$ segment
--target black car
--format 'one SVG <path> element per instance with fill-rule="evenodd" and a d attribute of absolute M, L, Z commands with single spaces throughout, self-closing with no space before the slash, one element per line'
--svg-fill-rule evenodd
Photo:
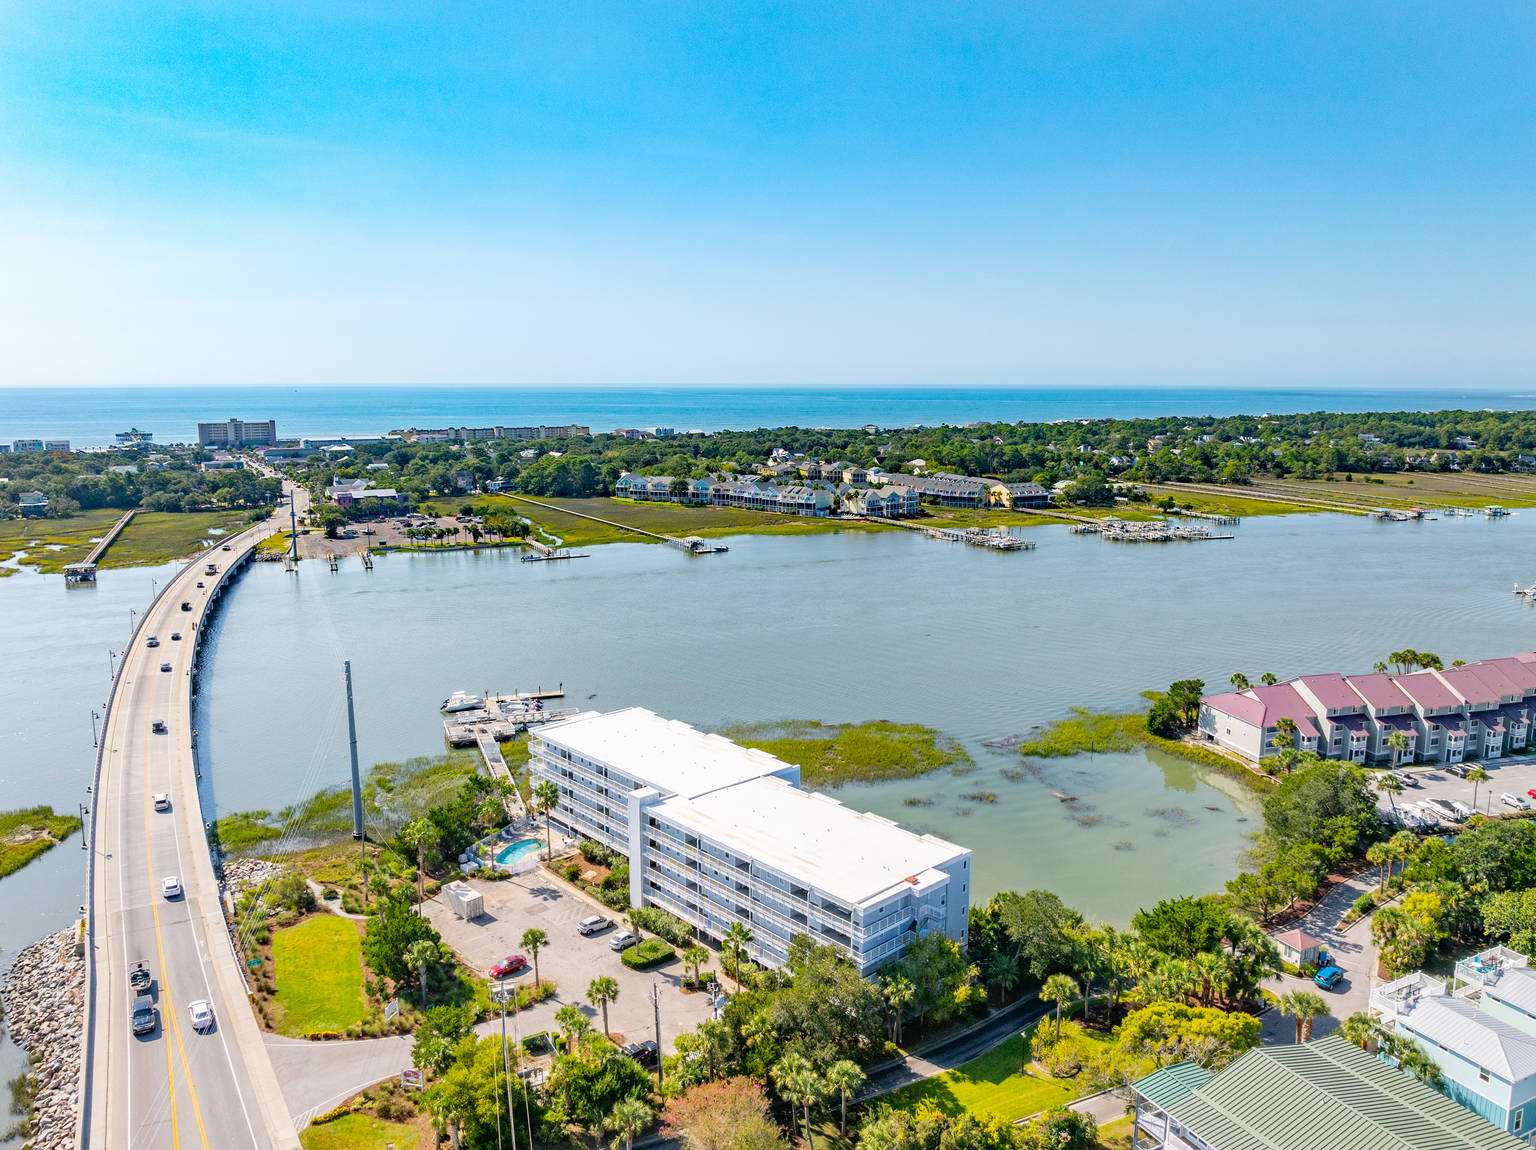
<path fill-rule="evenodd" d="M 158 1027 L 158 1012 L 151 997 L 147 994 L 139 994 L 132 1004 L 131 1028 L 134 1035 L 152 1034 Z"/>
<path fill-rule="evenodd" d="M 657 1064 L 659 1056 L 659 1049 L 655 1041 L 649 1040 L 624 1044 L 620 1049 L 623 1055 L 633 1059 L 643 1066 L 653 1066 Z"/>

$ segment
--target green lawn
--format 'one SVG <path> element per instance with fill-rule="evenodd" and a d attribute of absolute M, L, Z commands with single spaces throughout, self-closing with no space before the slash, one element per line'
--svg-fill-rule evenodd
<path fill-rule="evenodd" d="M 823 518 L 809 518 L 730 508 L 698 507 L 667 503 L 649 503 L 607 498 L 574 499 L 538 497 L 537 502 L 548 506 L 536 506 L 524 500 L 493 496 L 484 502 L 509 504 L 516 513 L 535 522 L 573 548 L 616 542 L 650 542 L 648 538 L 584 519 L 567 512 L 578 512 L 663 535 L 716 537 L 737 534 L 808 534 L 847 530 L 891 530 L 882 526 Z"/>
<path fill-rule="evenodd" d="M 331 1122 L 309 1127 L 300 1133 L 300 1142 L 304 1150 L 384 1150 L 390 1143 L 398 1150 L 415 1150 L 419 1145 L 420 1130 L 413 1124 L 389 1122 L 366 1115 L 350 1114 Z"/>
<path fill-rule="evenodd" d="M 0 878 L 13 873 L 79 829 L 82 823 L 77 816 L 55 814 L 50 806 L 39 806 L 31 808 L 0 812 Z"/>
<path fill-rule="evenodd" d="M 175 513 L 169 512 L 139 512 L 104 556 L 100 565 L 103 569 L 158 564 L 193 555 L 211 545 L 221 537 L 235 534 L 245 526 L 251 512 L 243 510 Z"/>
<path fill-rule="evenodd" d="M 312 1033 L 340 1032 L 364 1019 L 363 982 L 359 934 L 356 922 L 328 914 L 319 914 L 273 935 L 272 947 L 277 990 L 273 997 L 275 1027 L 283 1034 L 300 1036 Z"/>
<path fill-rule="evenodd" d="M 972 1113 L 1012 1121 L 1058 1106 L 1091 1091 L 1077 1079 L 1054 1079 L 1021 1070 L 1023 1038 L 1017 1034 L 999 1046 L 951 1071 L 893 1092 L 881 1099 L 895 1107 L 909 1110 L 926 1103 L 948 1114 Z"/>

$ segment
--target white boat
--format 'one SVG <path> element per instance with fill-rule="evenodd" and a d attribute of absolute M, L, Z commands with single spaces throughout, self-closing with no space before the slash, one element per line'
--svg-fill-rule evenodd
<path fill-rule="evenodd" d="M 454 693 L 440 705 L 440 711 L 445 714 L 455 713 L 484 708 L 484 698 L 463 691 L 459 691 Z"/>

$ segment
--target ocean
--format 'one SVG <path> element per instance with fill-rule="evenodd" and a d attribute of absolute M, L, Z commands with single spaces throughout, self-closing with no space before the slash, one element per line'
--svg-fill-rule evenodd
<path fill-rule="evenodd" d="M 1011 421 L 1373 410 L 1522 409 L 1536 408 L 1536 396 L 1477 390 L 1086 387 L 1022 388 L 924 388 L 410 387 L 207 387 L 191 388 L 0 388 L 0 443 L 20 438 L 67 439 L 77 448 L 112 444 L 116 433 L 135 427 L 152 433 L 158 442 L 195 442 L 197 421 L 276 419 L 279 436 L 377 435 L 402 427 L 581 424 L 599 433 L 621 427 L 655 427 L 710 431 L 784 426 L 835 427 L 959 424 L 980 420 Z"/>

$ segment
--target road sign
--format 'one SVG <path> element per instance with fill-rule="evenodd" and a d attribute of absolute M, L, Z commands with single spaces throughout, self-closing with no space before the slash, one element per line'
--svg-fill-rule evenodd
<path fill-rule="evenodd" d="M 384 1018 L 386 1022 L 397 1016 L 399 1012 L 400 1006 L 398 996 L 385 1005 Z"/>
<path fill-rule="evenodd" d="M 420 1089 L 423 1085 L 422 1078 L 422 1072 L 418 1069 L 408 1068 L 401 1071 L 401 1081 L 402 1087 L 411 1087 Z"/>
<path fill-rule="evenodd" d="M 259 958 L 248 960 L 246 964 L 248 968 L 256 968 L 262 965 L 263 960 Z"/>

